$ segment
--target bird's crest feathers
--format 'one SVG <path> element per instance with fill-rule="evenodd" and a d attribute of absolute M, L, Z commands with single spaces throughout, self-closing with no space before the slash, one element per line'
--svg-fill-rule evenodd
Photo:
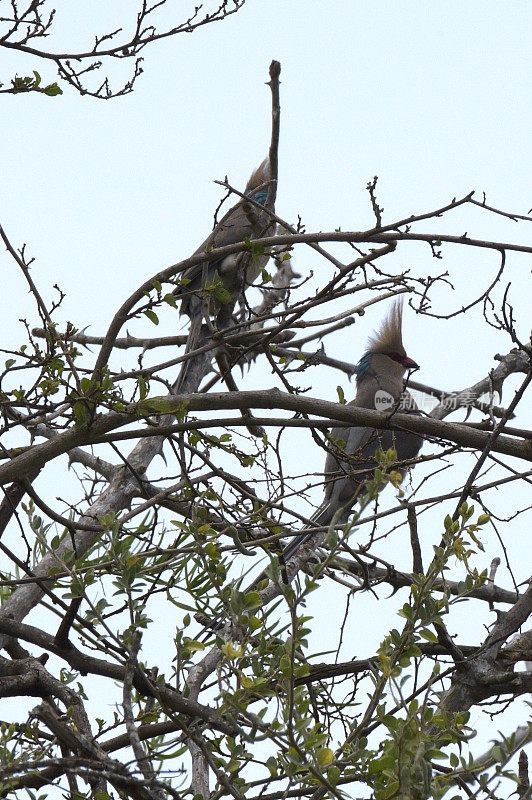
<path fill-rule="evenodd" d="M 268 182 L 271 177 L 270 164 L 268 156 L 251 175 L 246 186 L 245 193 L 250 194 L 258 187 Z"/>
<path fill-rule="evenodd" d="M 386 354 L 393 353 L 406 358 L 406 353 L 402 339 L 402 319 L 403 303 L 402 299 L 396 299 L 393 303 L 387 315 L 383 321 L 379 329 L 369 338 L 367 352 L 372 353 L 382 353 Z"/>

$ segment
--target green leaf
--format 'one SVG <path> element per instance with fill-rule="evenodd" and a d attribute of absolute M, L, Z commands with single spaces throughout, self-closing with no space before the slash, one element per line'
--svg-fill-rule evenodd
<path fill-rule="evenodd" d="M 340 777 L 341 773 L 340 769 L 336 766 L 331 766 L 327 772 L 327 776 L 329 781 L 332 785 L 336 785 Z"/>
<path fill-rule="evenodd" d="M 165 303 L 166 303 L 172 307 L 176 308 L 177 304 L 177 300 L 176 296 L 172 293 L 168 293 L 162 298 Z"/>
<path fill-rule="evenodd" d="M 35 77 L 34 84 L 34 88 L 38 87 L 41 81 L 41 77 L 37 71 L 33 70 L 33 73 Z"/>
<path fill-rule="evenodd" d="M 419 631 L 419 635 L 424 639 L 430 642 L 434 643 L 438 643 L 438 639 L 436 635 L 431 631 L 425 628 Z"/>
<path fill-rule="evenodd" d="M 155 325 L 159 325 L 159 320 L 157 316 L 153 310 L 149 309 L 144 311 L 144 315 L 148 317 Z"/>
<path fill-rule="evenodd" d="M 92 389 L 96 386 L 96 383 L 89 378 L 82 378 L 80 382 L 80 386 L 84 394 L 89 394 Z"/>
<path fill-rule="evenodd" d="M 256 261 L 260 259 L 263 254 L 265 249 L 263 244 L 254 242 L 248 236 L 243 240 L 247 248 L 251 251 L 252 259 Z"/>
<path fill-rule="evenodd" d="M 318 750 L 317 755 L 317 760 L 319 765 L 323 767 L 324 766 L 328 766 L 333 761 L 334 757 L 334 752 L 330 748 L 326 747 Z"/>
<path fill-rule="evenodd" d="M 90 414 L 85 403 L 80 401 L 76 401 L 73 406 L 73 412 L 77 425 L 82 425 L 86 423 L 90 420 Z"/>
<path fill-rule="evenodd" d="M 223 286 L 219 285 L 214 287 L 214 296 L 220 303 L 224 305 L 230 303 L 232 299 L 230 292 Z"/>
<path fill-rule="evenodd" d="M 201 651 L 205 650 L 205 644 L 197 641 L 191 640 L 186 643 L 186 645 L 187 649 L 194 652 L 197 651 Z"/>
<path fill-rule="evenodd" d="M 495 745 L 491 750 L 490 754 L 492 758 L 500 763 L 504 763 L 508 759 L 508 755 L 500 745 Z"/>
<path fill-rule="evenodd" d="M 276 777 L 278 773 L 276 759 L 272 756 L 271 756 L 267 759 L 266 764 L 266 766 L 268 769 L 272 777 Z"/>
<path fill-rule="evenodd" d="M 147 396 L 149 391 L 149 383 L 142 376 L 138 376 L 138 381 L 140 400 L 144 400 Z"/>
<path fill-rule="evenodd" d="M 341 386 L 337 386 L 337 393 L 339 398 L 339 402 L 342 404 L 346 403 L 343 389 Z"/>
<path fill-rule="evenodd" d="M 140 413 L 148 415 L 152 413 L 171 413 L 178 418 L 185 416 L 188 410 L 189 403 L 185 401 L 176 408 L 172 408 L 168 400 L 161 397 L 156 397 L 154 398 L 148 398 L 138 403 L 138 409 Z"/>
<path fill-rule="evenodd" d="M 241 646 L 232 644 L 231 642 L 226 642 L 222 645 L 221 649 L 225 656 L 231 661 L 241 658 L 243 654 L 243 650 Z"/>
<path fill-rule="evenodd" d="M 262 607 L 262 603 L 260 593 L 256 591 L 251 591 L 246 594 L 244 598 L 244 608 L 248 611 L 255 610 Z"/>
<path fill-rule="evenodd" d="M 466 518 L 468 511 L 468 506 L 466 502 L 463 502 L 459 509 L 459 513 L 461 517 Z"/>
<path fill-rule="evenodd" d="M 431 749 L 426 752 L 426 758 L 429 759 L 447 759 L 447 754 L 442 751 L 438 749 Z"/>
<path fill-rule="evenodd" d="M 48 96 L 53 96 L 62 95 L 63 93 L 61 88 L 54 82 L 54 83 L 49 85 L 44 89 L 44 93 Z"/>

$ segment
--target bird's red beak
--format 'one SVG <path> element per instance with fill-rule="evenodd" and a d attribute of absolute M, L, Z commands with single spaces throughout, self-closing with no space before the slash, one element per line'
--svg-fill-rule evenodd
<path fill-rule="evenodd" d="M 419 369 L 419 365 L 413 360 L 407 356 L 406 355 L 402 361 L 403 366 L 407 369 L 407 370 L 412 371 Z"/>

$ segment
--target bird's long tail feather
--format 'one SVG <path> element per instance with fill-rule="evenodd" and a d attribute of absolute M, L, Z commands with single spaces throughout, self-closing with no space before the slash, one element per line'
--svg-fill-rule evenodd
<path fill-rule="evenodd" d="M 190 384 L 193 377 L 192 372 L 193 358 L 186 358 L 183 362 L 180 372 L 173 386 L 173 393 L 177 394 L 194 391 L 199 387 L 191 385 Z M 202 323 L 203 320 L 201 310 L 199 310 L 192 315 L 185 351 L 185 356 L 195 350 L 199 342 Z"/>

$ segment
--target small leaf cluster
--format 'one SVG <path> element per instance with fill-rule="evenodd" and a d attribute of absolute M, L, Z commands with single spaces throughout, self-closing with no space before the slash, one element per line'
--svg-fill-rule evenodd
<path fill-rule="evenodd" d="M 23 77 L 16 76 L 12 79 L 10 93 L 15 94 L 26 92 L 39 92 L 51 97 L 63 94 L 62 90 L 56 82 L 49 84 L 46 86 L 41 86 L 41 76 L 35 69 L 33 72 L 33 77 L 29 76 Z"/>
<path fill-rule="evenodd" d="M 71 391 L 70 399 L 76 425 L 80 426 L 89 424 L 94 419 L 98 406 L 109 407 L 116 411 L 121 411 L 126 407 L 121 389 L 116 386 L 108 370 L 104 370 L 100 379 L 86 378 L 81 378 L 79 390 Z"/>

